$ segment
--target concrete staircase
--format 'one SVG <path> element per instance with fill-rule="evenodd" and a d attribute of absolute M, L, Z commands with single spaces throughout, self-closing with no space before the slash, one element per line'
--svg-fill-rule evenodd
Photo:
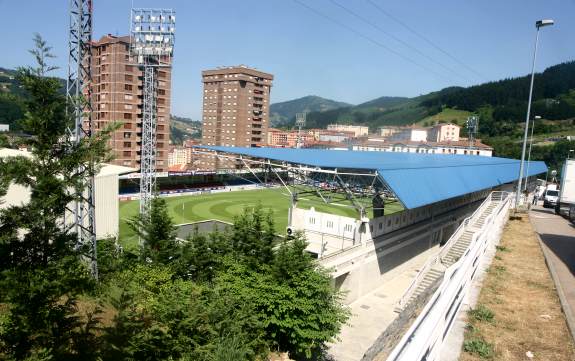
<path fill-rule="evenodd" d="M 441 278 L 443 277 L 445 270 L 457 262 L 462 257 L 469 247 L 473 239 L 475 233 L 481 231 L 488 217 L 496 208 L 500 204 L 500 200 L 491 200 L 481 211 L 473 215 L 468 221 L 467 225 L 462 224 L 463 230 L 456 239 L 450 239 L 436 258 L 431 261 L 428 266 L 419 271 L 425 273 L 418 275 L 416 283 L 411 286 L 404 297 L 408 297 L 407 302 L 403 301 L 395 310 L 400 312 L 427 290 Z"/>
<path fill-rule="evenodd" d="M 423 293 L 439 279 L 443 277 L 444 269 L 438 269 L 432 268 L 427 271 L 424 276 L 422 280 L 417 284 L 417 288 L 415 290 L 412 294 L 407 303 L 406 306 L 413 302 L 419 295 Z"/>
<path fill-rule="evenodd" d="M 466 230 L 450 247 L 445 256 L 441 258 L 441 262 L 446 268 L 449 267 L 458 261 L 468 248 L 470 243 L 471 243 L 474 231 Z"/>
<path fill-rule="evenodd" d="M 486 219 L 493 211 L 497 206 L 500 202 L 492 202 L 491 204 L 487 206 L 485 210 L 480 214 L 478 219 L 471 226 L 479 229 L 482 228 L 486 220 Z"/>

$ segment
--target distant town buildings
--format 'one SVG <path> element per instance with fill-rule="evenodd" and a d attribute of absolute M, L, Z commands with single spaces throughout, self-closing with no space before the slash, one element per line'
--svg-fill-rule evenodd
<path fill-rule="evenodd" d="M 0 124 L 0 132 L 6 132 L 10 131 L 10 127 L 9 124 Z"/>
<path fill-rule="evenodd" d="M 327 126 L 327 130 L 335 131 L 352 132 L 354 133 L 354 137 L 356 137 L 367 136 L 369 132 L 369 127 L 365 126 L 352 125 L 340 124 L 330 124 Z"/>
<path fill-rule="evenodd" d="M 461 127 L 456 124 L 450 123 L 441 123 L 432 127 L 428 132 L 428 141 L 437 142 L 444 142 L 449 141 L 458 142 L 460 139 L 460 131 Z"/>
<path fill-rule="evenodd" d="M 129 58 L 129 36 L 118 37 L 111 35 L 107 35 L 92 43 L 92 89 L 93 123 L 96 130 L 103 129 L 111 123 L 121 122 L 120 128 L 112 134 L 110 145 L 114 153 L 113 164 L 140 169 L 141 138 L 142 132 L 143 75 L 141 69 Z M 168 170 L 168 152 L 170 128 L 171 67 L 163 67 L 157 71 L 157 115 L 156 138 L 156 170 L 160 172 Z"/>
<path fill-rule="evenodd" d="M 283 130 L 272 128 L 268 128 L 268 138 L 267 142 L 268 146 L 275 147 L 295 148 L 297 145 L 298 134 L 301 138 L 301 141 L 303 145 L 314 143 L 315 139 L 313 132 L 306 130 L 302 130 L 300 135 L 298 130 Z"/>
<path fill-rule="evenodd" d="M 189 165 L 192 161 L 192 148 L 188 147 L 178 146 L 172 146 L 169 151 L 168 156 L 168 163 L 169 167 L 176 165 Z"/>
<path fill-rule="evenodd" d="M 379 139 L 366 139 L 353 145 L 351 150 L 366 151 L 403 152 L 437 154 L 452 154 L 469 155 L 492 156 L 493 148 L 482 143 L 478 139 L 471 143 L 467 140 L 452 141 L 430 142 L 404 141 L 386 141 Z"/>
<path fill-rule="evenodd" d="M 256 147 L 265 146 L 268 140 L 267 132 L 269 125 L 269 101 L 273 78 L 273 75 L 243 66 L 234 66 L 202 71 L 203 86 L 202 144 L 210 146 Z M 202 168 L 214 169 L 219 167 L 214 157 L 207 157 L 199 162 Z"/>
<path fill-rule="evenodd" d="M 417 126 L 408 126 L 400 128 L 389 137 L 389 141 L 397 141 L 418 142 L 426 142 L 428 139 L 428 135 L 429 129 Z"/>
<path fill-rule="evenodd" d="M 323 130 L 318 132 L 318 140 L 322 142 L 346 142 L 356 137 L 354 131 L 341 131 L 327 130 Z"/>

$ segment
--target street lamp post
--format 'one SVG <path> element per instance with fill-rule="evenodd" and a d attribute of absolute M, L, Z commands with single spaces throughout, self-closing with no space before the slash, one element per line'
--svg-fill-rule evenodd
<path fill-rule="evenodd" d="M 526 169 L 526 180 L 524 189 L 526 192 L 528 183 L 527 180 L 529 175 L 530 159 L 533 141 L 533 133 L 535 124 L 535 120 L 538 120 L 542 118 L 539 116 L 535 116 L 532 123 L 531 130 L 530 140 L 529 147 L 527 164 Z"/>
<path fill-rule="evenodd" d="M 540 20 L 536 22 L 536 35 L 534 52 L 532 64 L 532 68 L 530 86 L 529 94 L 528 105 L 525 123 L 524 140 L 523 139 L 522 153 L 519 172 L 517 191 L 516 201 L 515 208 L 518 209 L 520 202 L 520 198 L 522 186 L 522 182 L 525 158 L 526 148 L 529 129 L 529 125 L 532 96 L 534 80 L 534 75 L 538 44 L 539 36 L 539 32 L 540 28 L 547 26 L 553 25 L 555 21 L 547 19 L 549 20 Z"/>

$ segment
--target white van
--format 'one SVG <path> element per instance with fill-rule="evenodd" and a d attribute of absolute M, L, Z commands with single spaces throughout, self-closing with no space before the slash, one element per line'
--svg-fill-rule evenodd
<path fill-rule="evenodd" d="M 559 197 L 559 191 L 556 189 L 550 189 L 548 188 L 545 192 L 543 200 L 543 207 L 546 208 L 554 208 L 556 205 L 558 201 Z"/>

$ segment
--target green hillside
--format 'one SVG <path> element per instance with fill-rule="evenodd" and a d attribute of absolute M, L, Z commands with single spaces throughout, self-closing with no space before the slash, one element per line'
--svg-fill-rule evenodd
<path fill-rule="evenodd" d="M 281 126 L 294 121 L 296 113 L 305 112 L 318 112 L 352 106 L 350 104 L 327 99 L 317 96 L 305 96 L 305 97 L 283 102 L 271 104 L 270 107 L 270 121 L 273 126 Z"/>
<path fill-rule="evenodd" d="M 437 123 L 453 123 L 457 124 L 461 126 L 465 126 L 467 118 L 474 113 L 468 111 L 455 109 L 446 107 L 442 109 L 442 111 L 434 115 L 428 116 L 418 122 L 418 125 L 425 126 L 431 126 Z"/>
<path fill-rule="evenodd" d="M 202 125 L 200 121 L 196 121 L 189 118 L 176 116 L 177 115 L 171 115 L 170 134 L 170 139 L 172 143 L 177 145 L 182 144 L 184 140 L 191 139 L 201 139 L 201 131 Z"/>

